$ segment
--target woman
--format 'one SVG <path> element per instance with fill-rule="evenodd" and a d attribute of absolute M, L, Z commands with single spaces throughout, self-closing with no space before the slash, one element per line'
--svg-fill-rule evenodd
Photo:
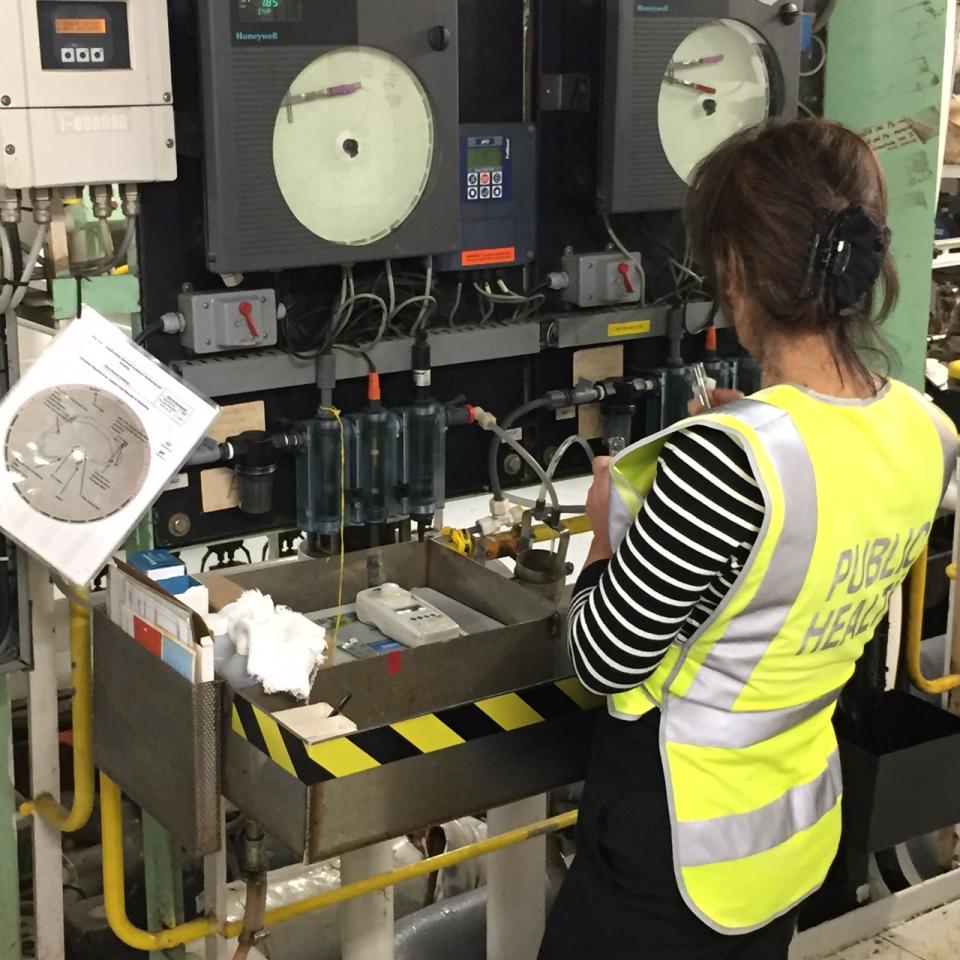
<path fill-rule="evenodd" d="M 908 387 L 870 372 L 857 350 L 876 343 L 875 329 L 896 303 L 897 277 L 888 249 L 885 184 L 878 163 L 864 141 L 836 124 L 807 120 L 745 131 L 708 158 L 695 174 L 688 200 L 688 231 L 726 315 L 733 318 L 741 344 L 765 366 L 765 388 L 748 401 L 717 391 L 718 407 L 622 453 L 613 464 L 598 460 L 588 506 L 595 537 L 571 604 L 568 631 L 575 669 L 587 688 L 609 697 L 609 714 L 600 721 L 581 809 L 577 856 L 549 920 L 540 960 L 750 960 L 785 960 L 801 903 L 822 884 L 839 844 L 841 781 L 832 718 L 838 694 L 923 545 L 956 457 L 955 432 L 936 410 Z M 882 276 L 882 301 L 873 289 Z"/>

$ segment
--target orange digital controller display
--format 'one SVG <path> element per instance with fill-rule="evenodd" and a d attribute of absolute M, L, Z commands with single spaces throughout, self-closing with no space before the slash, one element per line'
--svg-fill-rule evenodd
<path fill-rule="evenodd" d="M 58 19 L 54 20 L 57 35 L 105 35 L 107 31 L 106 19 L 101 18 L 93 19 Z"/>

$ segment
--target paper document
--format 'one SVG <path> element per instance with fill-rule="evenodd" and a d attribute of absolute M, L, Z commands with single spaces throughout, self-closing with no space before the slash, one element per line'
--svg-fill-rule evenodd
<path fill-rule="evenodd" d="M 3 459 L 0 468 L 0 530 L 70 582 L 83 586 L 97 575 L 190 454 L 217 415 L 218 407 L 182 382 L 111 323 L 86 307 L 82 316 L 64 329 L 0 403 L 0 438 Z"/>

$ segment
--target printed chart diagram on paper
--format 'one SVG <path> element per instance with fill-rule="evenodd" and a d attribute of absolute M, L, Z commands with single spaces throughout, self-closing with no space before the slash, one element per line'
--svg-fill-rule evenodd
<path fill-rule="evenodd" d="M 174 376 L 111 323 L 88 309 L 60 334 L 0 403 L 0 443 L 3 449 L 0 476 L 0 529 L 70 582 L 83 585 L 96 576 L 203 436 L 217 414 L 217 407 Z"/>

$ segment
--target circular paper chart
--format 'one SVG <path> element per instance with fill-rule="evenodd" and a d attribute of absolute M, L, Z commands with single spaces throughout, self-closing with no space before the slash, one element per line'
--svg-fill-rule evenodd
<path fill-rule="evenodd" d="M 104 519 L 123 509 L 142 489 L 149 470 L 150 446 L 139 416 L 119 397 L 87 385 L 67 385 L 41 391 L 24 402 L 11 421 L 5 441 L 4 452 L 8 476 L 22 499 L 39 513 L 64 522 L 83 523 Z"/>
<path fill-rule="evenodd" d="M 355 246 L 368 245 L 390 234 L 410 216 L 426 189 L 432 165 L 435 140 L 434 120 L 426 92 L 412 69 L 391 54 L 371 47 L 342 48 L 320 56 L 300 72 L 283 98 L 275 122 L 273 141 L 274 170 L 280 190 L 292 214 L 312 233 L 332 243 Z"/>

